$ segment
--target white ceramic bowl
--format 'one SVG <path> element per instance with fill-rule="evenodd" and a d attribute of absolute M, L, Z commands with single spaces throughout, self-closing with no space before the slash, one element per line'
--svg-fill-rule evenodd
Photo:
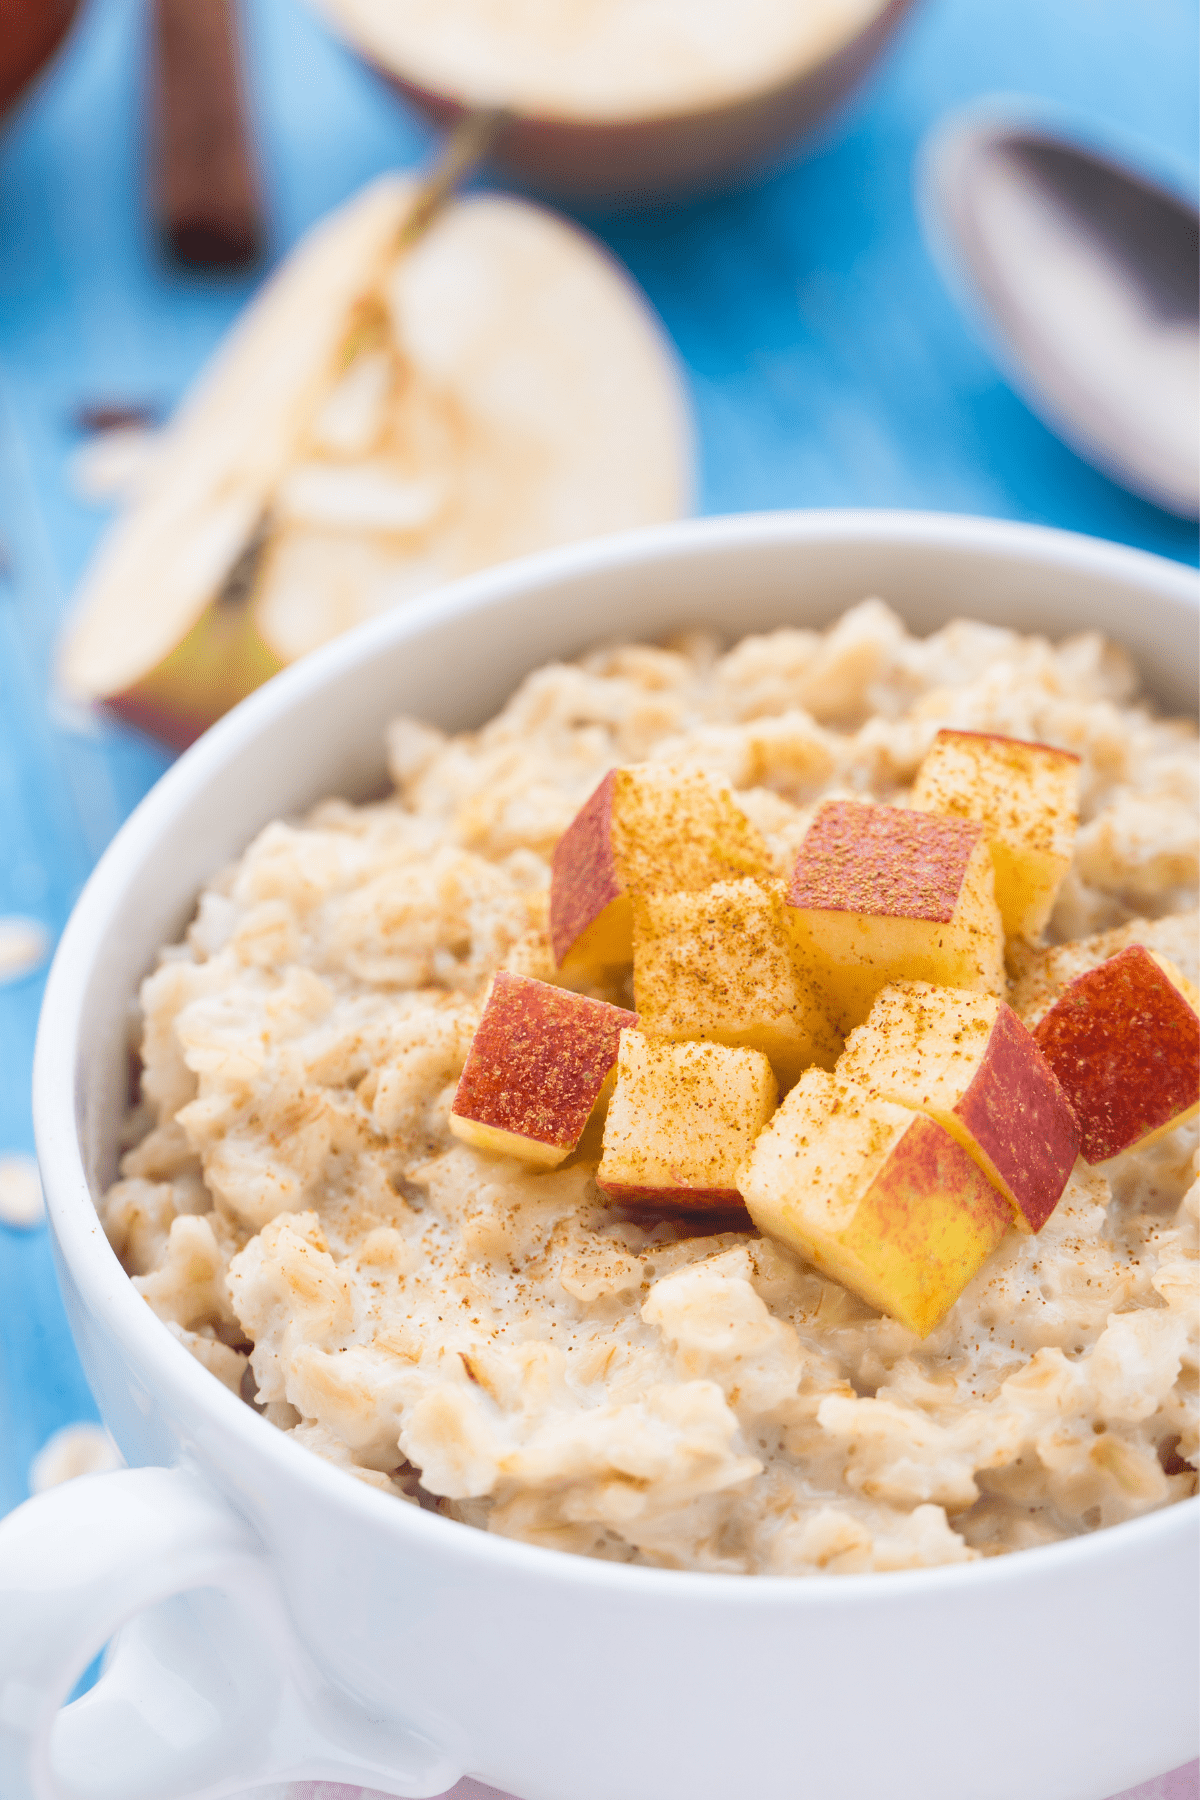
<path fill-rule="evenodd" d="M 124 1094 L 129 1003 L 158 946 L 181 932 L 199 885 L 268 821 L 335 791 L 364 796 L 381 785 L 383 722 L 404 709 L 454 728 L 484 720 L 528 669 L 605 636 L 650 635 L 700 621 L 737 633 L 784 622 L 823 623 L 866 594 L 882 593 L 922 632 L 960 613 L 1057 636 L 1094 626 L 1129 642 L 1163 702 L 1191 711 L 1196 691 L 1197 590 L 1191 572 L 1138 553 L 1062 534 L 962 518 L 846 513 L 718 519 L 582 546 L 477 576 L 359 630 L 277 678 L 216 727 L 171 770 L 129 821 L 98 867 L 63 938 L 47 991 L 34 1080 L 38 1144 L 65 1300 L 85 1369 L 130 1470 L 81 1480 L 28 1503 L 0 1527 L 0 1791 L 7 1800 L 160 1800 L 229 1794 L 256 1781 L 306 1774 L 359 1781 L 394 1794 L 433 1795 L 466 1771 L 534 1800 L 1098 1800 L 1193 1756 L 1196 1742 L 1196 1501 L 1082 1539 L 961 1567 L 822 1580 L 749 1579 L 615 1566 L 513 1543 L 398 1504 L 311 1456 L 234 1398 L 177 1344 L 130 1285 L 100 1231 L 93 1200 L 113 1175 Z M 77 1672 L 127 1619 L 99 1686 L 54 1718 Z"/>

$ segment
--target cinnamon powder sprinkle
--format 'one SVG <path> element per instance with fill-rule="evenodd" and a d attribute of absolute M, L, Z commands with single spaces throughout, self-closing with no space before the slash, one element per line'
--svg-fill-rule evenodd
<path fill-rule="evenodd" d="M 949 819 L 902 808 L 834 800 L 819 808 L 799 849 L 788 893 L 788 905 L 799 908 L 910 918 L 947 924 L 952 919 L 970 857 L 982 835 L 982 826 L 973 821 Z"/>

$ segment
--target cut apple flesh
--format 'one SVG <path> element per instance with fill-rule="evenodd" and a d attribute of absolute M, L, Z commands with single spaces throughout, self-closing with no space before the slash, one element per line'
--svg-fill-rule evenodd
<path fill-rule="evenodd" d="M 271 673 L 350 626 L 446 580 L 538 548 L 678 516 L 691 504 L 692 444 L 688 408 L 669 347 L 641 297 L 610 259 L 584 234 L 530 204 L 499 197 L 468 198 L 449 205 L 415 244 L 400 248 L 414 185 L 389 177 L 375 183 L 311 232 L 255 301 L 177 416 L 135 503 L 108 535 L 82 585 L 60 656 L 60 680 L 74 698 L 99 701 L 180 747 Z"/>
<path fill-rule="evenodd" d="M 760 1050 L 768 1057 L 782 1088 L 791 1086 L 814 1061 L 832 1070 L 843 1044 L 828 1019 L 812 979 L 794 966 L 783 919 L 781 884 L 744 880 L 718 883 L 700 892 L 638 897 L 634 902 L 634 994 L 643 1031 L 652 1036 L 678 1041 L 697 1039 Z"/>
<path fill-rule="evenodd" d="M 784 912 L 798 961 L 813 972 L 826 994 L 835 1026 L 844 1033 L 865 1020 L 877 993 L 890 982 L 912 979 L 991 993 L 1003 991 L 1003 930 L 994 898 L 991 860 L 981 826 L 971 821 L 941 818 L 908 809 L 836 800 L 820 806 L 798 851 Z"/>
<path fill-rule="evenodd" d="M 820 119 L 868 67 L 905 9 L 906 0 L 752 0 L 734 9 L 719 0 L 461 0 L 318 0 L 333 25 L 440 123 L 475 108 L 502 108 L 512 119 L 497 148 L 500 160 L 558 192 L 643 196 L 718 178 L 771 151 Z"/>
<path fill-rule="evenodd" d="M 837 1074 L 895 1104 L 926 1112 L 954 1137 L 1011 1204 L 1014 1222 L 1024 1231 L 1040 1231 L 1059 1201 L 1077 1156 L 1078 1131 L 1069 1101 L 1030 1033 L 1006 1004 L 997 998 L 917 982 L 887 986 L 876 999 L 867 1022 L 851 1034 Z"/>
<path fill-rule="evenodd" d="M 983 826 L 993 857 L 996 899 L 1007 935 L 1036 940 L 1048 921 L 1057 892 L 1070 864 L 1078 817 L 1077 795 L 1079 759 L 1075 754 L 1038 743 L 973 732 L 941 730 L 922 763 L 910 794 L 911 807 L 941 815 L 975 820 Z"/>
<path fill-rule="evenodd" d="M 595 1180 L 612 1201 L 683 1211 L 726 1211 L 743 1205 L 736 1178 L 740 1166 L 778 1102 L 778 1088 L 766 1057 L 757 1051 L 696 1042 L 674 1043 L 651 1040 L 638 1030 L 622 1032 L 615 1085 L 604 1127 L 602 1156 Z"/>
<path fill-rule="evenodd" d="M 1195 992 L 1171 963 L 1140 945 L 1132 945 L 1071 982 L 1034 1029 L 1034 1038 L 1063 1087 L 1079 1120 L 1081 1155 L 1092 1165 L 1137 1144 L 1144 1144 L 1193 1117 L 1200 1106 L 1200 1027 Z"/>
<path fill-rule="evenodd" d="M 636 1014 L 530 978 L 502 971 L 496 976 L 458 1084 L 449 1120 L 453 1133 L 471 1146 L 553 1168 L 577 1146 L 616 1063 L 621 1030 L 637 1024 Z"/>
<path fill-rule="evenodd" d="M 760 1137 L 738 1179 L 748 1210 L 758 1228 L 788 1245 L 868 1302 L 923 1337 L 938 1323 L 1006 1233 L 1012 1218 L 1007 1203 L 952 1136 L 932 1119 L 864 1091 L 819 1069 L 808 1070 Z"/>
<path fill-rule="evenodd" d="M 557 843 L 552 860 L 549 912 L 550 939 L 557 964 L 572 973 L 601 975 L 608 967 L 630 961 L 633 953 L 631 895 L 698 890 L 724 879 L 770 872 L 767 848 L 729 791 L 701 772 L 645 763 L 609 771 Z"/>

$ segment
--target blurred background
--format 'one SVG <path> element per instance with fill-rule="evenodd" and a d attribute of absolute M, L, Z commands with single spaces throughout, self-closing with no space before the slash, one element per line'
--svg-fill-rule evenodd
<path fill-rule="evenodd" d="M 51 62 L 0 118 L 0 1220 L 0 1416 L 0 1514 L 27 1495 L 34 1460 L 55 1431 L 96 1417 L 61 1314 L 32 1165 L 28 1075 L 45 964 L 77 893 L 106 841 L 171 758 L 163 744 L 57 696 L 51 673 L 63 615 L 111 511 L 97 490 L 97 428 L 165 419 L 248 298 L 313 223 L 381 171 L 428 166 L 438 151 L 438 132 L 298 0 L 246 0 L 238 15 L 252 188 L 242 268 L 186 266 L 168 252 L 151 207 L 149 17 L 140 0 L 85 0 Z M 708 513 L 796 507 L 898 507 L 993 515 L 1087 532 L 1195 564 L 1195 524 L 1119 487 L 1068 448 L 1024 403 L 944 283 L 923 237 L 913 185 L 918 148 L 945 118 L 983 96 L 1024 96 L 1185 198 L 1196 188 L 1199 24 L 1193 0 L 915 0 L 846 100 L 766 167 L 699 198 L 546 203 L 595 234 L 640 286 L 675 346 L 699 447 L 696 509 Z M 21 11 L 48 22 L 60 8 L 0 2 L 0 52 Z M 503 188 L 505 177 L 485 168 L 473 185 Z"/>

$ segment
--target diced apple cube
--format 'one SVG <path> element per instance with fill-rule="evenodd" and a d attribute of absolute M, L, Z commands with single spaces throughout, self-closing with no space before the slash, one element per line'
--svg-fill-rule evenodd
<path fill-rule="evenodd" d="M 1072 981 L 1034 1029 L 1034 1038 L 1068 1096 L 1079 1122 L 1081 1155 L 1092 1165 L 1135 1145 L 1147 1143 L 1194 1116 L 1200 1105 L 1200 1028 L 1195 991 L 1170 961 L 1135 943 Z"/>
<path fill-rule="evenodd" d="M 1023 943 L 1009 947 L 1011 982 L 1008 1000 L 1031 1032 L 1073 980 L 1133 944 L 1140 944 L 1156 955 L 1169 961 L 1184 981 L 1183 991 L 1191 998 L 1200 955 L 1200 913 L 1194 910 L 1153 919 L 1135 918 L 1122 925 L 1058 945 L 1037 948 Z"/>
<path fill-rule="evenodd" d="M 994 898 L 991 860 L 981 825 L 888 806 L 836 800 L 820 806 L 801 844 L 787 895 L 786 921 L 800 965 L 812 969 L 827 998 L 834 1025 L 844 1033 L 865 1020 L 876 994 L 890 982 L 912 978 L 985 993 L 1003 992 L 1003 929 Z"/>
<path fill-rule="evenodd" d="M 650 1039 L 639 1030 L 622 1031 L 615 1086 L 606 1117 L 597 1183 L 612 1200 L 625 1204 L 647 1201 L 665 1210 L 702 1211 L 741 1209 L 736 1173 L 778 1101 L 778 1088 L 767 1058 L 758 1051 L 707 1043 L 676 1043 Z"/>
<path fill-rule="evenodd" d="M 748 1209 L 760 1231 L 783 1242 L 866 1301 L 924 1338 L 941 1320 L 1008 1230 L 1012 1215 L 1008 1203 L 948 1132 L 932 1119 L 814 1068 L 804 1074 L 755 1144 L 738 1180 Z"/>
<path fill-rule="evenodd" d="M 1078 818 L 1078 756 L 1044 744 L 970 731 L 940 730 L 919 769 L 909 798 L 912 807 L 937 814 L 981 822 L 989 842 L 995 873 L 995 896 L 1007 934 L 1033 940 L 1043 931 L 1071 859 Z"/>
<path fill-rule="evenodd" d="M 1072 1170 L 1078 1149 L 1078 1129 L 1069 1101 L 1030 1033 L 1007 1005 L 996 997 L 918 983 L 891 985 L 877 997 L 866 1024 L 851 1033 L 837 1074 L 893 1102 L 928 1114 L 953 1135 L 1010 1203 L 1018 1229 L 1039 1231 L 1056 1206 Z"/>
<path fill-rule="evenodd" d="M 634 899 L 634 995 L 642 1030 L 652 1036 L 674 1040 L 698 1039 L 761 1050 L 769 1059 L 782 1088 L 791 1086 L 812 1062 L 833 1069 L 842 1041 L 832 1028 L 813 978 L 794 964 L 783 916 L 782 883 L 745 880 L 717 883 L 701 892 L 639 897 Z"/>
<path fill-rule="evenodd" d="M 549 926 L 556 964 L 573 975 L 597 975 L 632 960 L 631 895 L 700 890 L 720 880 L 770 875 L 770 858 L 764 842 L 729 791 L 701 771 L 649 764 L 611 770 L 582 808 L 557 844 L 552 861 Z"/>
<path fill-rule="evenodd" d="M 449 1122 L 454 1135 L 474 1147 L 519 1158 L 542 1167 L 555 1167 L 576 1147 L 616 1063 L 620 1032 L 638 1023 L 636 1014 L 528 977 L 501 971 L 496 975 L 457 1088 Z"/>

